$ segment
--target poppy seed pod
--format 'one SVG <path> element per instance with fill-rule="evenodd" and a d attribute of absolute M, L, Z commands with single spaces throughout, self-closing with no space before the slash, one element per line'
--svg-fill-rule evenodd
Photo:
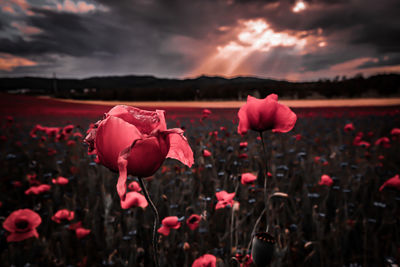
<path fill-rule="evenodd" d="M 273 258 L 274 251 L 275 245 L 276 242 L 274 237 L 271 235 L 265 232 L 260 232 L 262 233 L 258 233 L 253 237 L 252 244 L 252 252 L 251 252 L 253 260 L 257 267 L 264 267 L 269 265 Z"/>

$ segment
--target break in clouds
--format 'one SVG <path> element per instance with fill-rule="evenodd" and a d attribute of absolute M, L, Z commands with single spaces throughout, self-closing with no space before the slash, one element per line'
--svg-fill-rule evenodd
<path fill-rule="evenodd" d="M 0 0 L 1 5 L 0 30 L 0 76 L 18 76 L 27 75 L 50 76 L 54 73 L 61 77 L 84 77 L 98 75 L 122 75 L 129 74 L 184 78 L 202 75 L 220 75 L 229 77 L 243 75 L 295 80 L 308 80 L 339 75 L 372 74 L 380 72 L 398 72 L 400 68 L 400 24 L 399 16 L 400 6 L 399 0 L 355 0 L 273 1 L 195 0 L 191 1 L 179 0 L 164 1 L 160 0 L 91 1 L 57 0 Z"/>

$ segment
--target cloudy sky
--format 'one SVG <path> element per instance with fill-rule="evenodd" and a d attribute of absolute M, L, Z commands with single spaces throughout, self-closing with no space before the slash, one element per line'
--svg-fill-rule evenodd
<path fill-rule="evenodd" d="M 202 75 L 216 75 L 231 77 L 242 75 L 303 81 L 345 75 L 349 77 L 361 72 L 366 76 L 376 73 L 400 72 L 400 0 L 394 0 L 101 0 L 0 0 L 0 76 L 52 76 L 54 72 L 59 77 L 83 77 L 109 75 L 153 75 L 159 77 L 184 78 Z"/>

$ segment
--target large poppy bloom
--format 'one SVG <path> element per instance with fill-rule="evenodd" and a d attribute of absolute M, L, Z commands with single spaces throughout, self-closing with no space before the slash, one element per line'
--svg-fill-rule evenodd
<path fill-rule="evenodd" d="M 123 105 L 117 105 L 104 115 L 104 119 L 97 122 L 87 135 L 85 141 L 89 146 L 89 151 L 94 151 L 97 155 L 99 163 L 114 171 L 119 171 L 119 177 L 117 185 L 117 190 L 121 199 L 125 199 L 126 187 L 126 179 L 128 174 L 140 177 L 147 177 L 152 175 L 156 172 L 167 157 L 176 159 L 190 167 L 193 163 L 193 153 L 186 139 L 183 134 L 183 130 L 177 128 L 171 129 L 167 129 L 166 123 L 163 110 L 149 111 Z"/>
<path fill-rule="evenodd" d="M 211 254 L 205 254 L 195 260 L 192 265 L 192 267 L 216 267 L 216 263 L 217 261 L 215 256 Z"/>
<path fill-rule="evenodd" d="M 241 107 L 238 113 L 239 120 L 238 131 L 239 134 L 246 134 L 249 129 L 260 132 L 267 130 L 271 130 L 274 132 L 288 132 L 293 128 L 296 122 L 297 118 L 296 114 L 288 107 L 282 104 L 278 103 L 278 96 L 275 94 L 271 94 L 263 99 L 258 99 L 249 95 L 247 99 L 247 103 Z"/>
<path fill-rule="evenodd" d="M 41 223 L 41 217 L 35 212 L 29 209 L 20 209 L 11 213 L 6 219 L 3 223 L 3 228 L 11 233 L 7 236 L 7 242 L 16 242 L 24 240 L 29 238 L 34 237 L 38 238 L 39 237 L 38 233 L 36 229 Z"/>
<path fill-rule="evenodd" d="M 167 236 L 170 234 L 170 230 L 172 229 L 176 229 L 180 228 L 181 224 L 181 222 L 179 222 L 179 220 L 177 216 L 168 216 L 162 220 L 162 226 L 158 229 L 158 233 L 165 235 L 163 236 Z"/>

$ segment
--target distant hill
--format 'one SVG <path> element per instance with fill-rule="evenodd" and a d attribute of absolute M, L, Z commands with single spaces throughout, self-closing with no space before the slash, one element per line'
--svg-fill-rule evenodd
<path fill-rule="evenodd" d="M 400 95 L 400 74 L 382 74 L 365 78 L 361 75 L 348 79 L 322 80 L 315 82 L 292 82 L 250 77 L 238 77 L 229 79 L 221 77 L 202 76 L 191 79 L 172 79 L 158 78 L 151 76 L 118 76 L 94 77 L 83 79 L 58 79 L 31 77 L 9 78 L 0 78 L 0 92 L 39 94 L 51 95 L 63 98 L 112 100 L 228 100 L 245 99 L 248 94 L 258 97 L 264 97 L 271 93 L 276 93 L 282 98 L 294 99 L 311 98 L 339 98 L 344 97 L 348 98 L 361 97 L 387 97 Z"/>

